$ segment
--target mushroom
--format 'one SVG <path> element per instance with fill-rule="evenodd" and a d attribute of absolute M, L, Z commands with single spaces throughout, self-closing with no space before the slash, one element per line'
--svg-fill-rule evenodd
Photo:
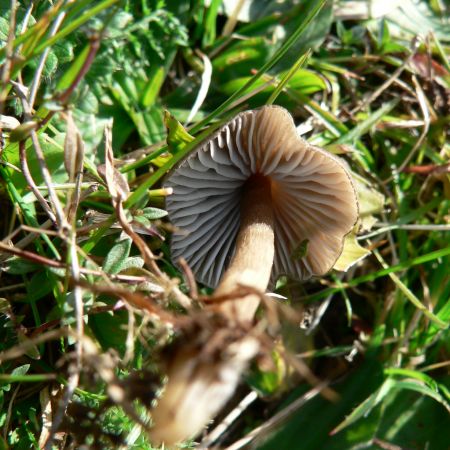
<path fill-rule="evenodd" d="M 168 176 L 165 185 L 173 189 L 173 195 L 167 198 L 166 207 L 175 230 L 171 245 L 173 261 L 183 256 L 199 281 L 215 289 L 214 296 L 227 300 L 217 303 L 219 316 L 208 316 L 208 327 L 185 336 L 176 352 L 168 356 L 167 372 L 168 380 L 163 393 L 152 413 L 153 425 L 150 437 L 156 442 L 164 442 L 169 445 L 196 435 L 221 408 L 233 393 L 244 370 L 259 351 L 259 342 L 249 330 L 261 297 L 253 292 L 234 301 L 242 284 L 262 293 L 271 281 L 284 274 L 302 280 L 329 272 L 342 251 L 344 238 L 356 224 L 358 213 L 357 197 L 350 176 L 343 162 L 320 148 L 312 146 L 298 136 L 292 117 L 285 109 L 277 106 L 266 106 L 259 109 L 242 112 L 206 140 Z"/>
<path fill-rule="evenodd" d="M 311 145 L 298 135 L 292 117 L 285 109 L 278 106 L 265 106 L 259 109 L 242 112 L 206 140 L 168 176 L 165 185 L 173 188 L 173 195 L 168 198 L 166 204 L 170 219 L 176 230 L 173 234 L 171 245 L 172 258 L 175 262 L 182 256 L 187 262 L 199 282 L 216 289 L 214 296 L 228 296 L 242 284 L 265 292 L 270 280 L 274 281 L 282 274 L 302 281 L 325 274 L 331 269 L 342 252 L 344 237 L 354 228 L 358 215 L 357 197 L 348 171 L 343 161 L 320 148 Z M 222 311 L 230 317 L 242 321 L 252 320 L 260 299 L 254 294 L 236 302 L 228 301 L 221 304 Z"/>

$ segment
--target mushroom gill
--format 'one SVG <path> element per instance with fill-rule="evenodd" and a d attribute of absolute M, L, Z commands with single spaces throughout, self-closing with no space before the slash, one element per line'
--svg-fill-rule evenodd
<path fill-rule="evenodd" d="M 217 286 L 235 251 L 236 239 L 240 226 L 242 194 L 256 175 L 269 179 L 274 218 L 275 252 L 272 270 L 272 280 L 283 274 L 303 281 L 315 275 L 323 275 L 331 269 L 342 251 L 344 237 L 356 223 L 358 211 L 356 194 L 344 163 L 329 153 L 308 143 L 298 136 L 292 117 L 285 109 L 277 106 L 266 106 L 260 109 L 248 111 L 239 114 L 204 142 L 170 174 L 165 184 L 173 188 L 173 195 L 167 199 L 167 208 L 171 221 L 177 230 L 172 237 L 172 257 L 175 262 L 181 256 L 185 258 L 199 281 L 211 287 Z"/>

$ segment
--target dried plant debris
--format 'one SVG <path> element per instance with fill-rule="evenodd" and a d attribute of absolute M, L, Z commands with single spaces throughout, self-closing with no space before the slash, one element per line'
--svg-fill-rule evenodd
<path fill-rule="evenodd" d="M 257 336 L 249 330 L 238 327 L 231 327 L 223 317 L 210 315 L 190 325 L 176 341 L 174 345 L 164 350 L 162 357 L 163 369 L 168 378 L 156 406 L 152 411 L 153 428 L 150 433 L 151 439 L 156 443 L 172 445 L 200 432 L 208 421 L 217 414 L 233 393 L 250 361 L 258 354 L 260 346 Z"/>

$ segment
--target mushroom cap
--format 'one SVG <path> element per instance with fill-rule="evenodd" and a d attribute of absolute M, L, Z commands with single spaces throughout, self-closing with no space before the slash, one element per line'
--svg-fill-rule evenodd
<path fill-rule="evenodd" d="M 236 237 L 240 226 L 240 202 L 243 186 L 247 179 L 256 174 L 270 178 L 274 217 L 275 253 L 272 271 L 272 281 L 285 274 L 300 281 L 325 274 L 332 268 L 342 251 L 344 238 L 354 227 L 358 216 L 358 204 L 355 190 L 344 162 L 322 149 L 311 145 L 298 135 L 292 116 L 285 109 L 278 106 L 265 106 L 259 109 L 242 112 L 199 145 L 185 160 L 180 163 L 166 179 L 165 186 L 173 188 L 173 194 L 166 199 L 166 208 L 175 230 L 172 237 L 171 250 L 174 263 L 181 257 L 186 260 L 199 282 L 216 288 L 234 253 Z"/>

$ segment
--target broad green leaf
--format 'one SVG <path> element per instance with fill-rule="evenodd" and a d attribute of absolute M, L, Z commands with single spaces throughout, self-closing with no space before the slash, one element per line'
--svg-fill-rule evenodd
<path fill-rule="evenodd" d="M 47 134 L 42 133 L 39 137 L 39 142 L 43 150 L 47 166 L 52 176 L 53 183 L 64 183 L 69 179 L 64 167 L 64 155 L 63 146 L 54 139 L 50 138 Z M 43 180 L 35 152 L 30 140 L 28 140 L 26 149 L 28 164 L 31 174 L 37 186 L 43 184 Z M 29 187 L 27 182 L 22 174 L 7 167 L 6 170 L 9 174 L 10 179 L 19 193 L 23 196 L 30 193 L 30 197 L 27 196 L 26 200 L 32 197 L 34 200 L 34 196 L 30 192 Z M 17 144 L 9 144 L 3 153 L 3 158 L 8 162 L 16 167 L 20 167 L 19 153 Z M 59 139 L 63 135 L 56 137 Z"/>
<path fill-rule="evenodd" d="M 116 349 L 122 356 L 125 352 L 127 331 L 126 330 L 128 322 L 128 315 L 126 311 L 121 310 L 111 313 L 105 313 L 90 315 L 88 323 L 90 329 L 102 347 L 105 351 L 112 348 Z"/>
<path fill-rule="evenodd" d="M 151 227 L 151 223 L 149 219 L 142 215 L 136 215 L 134 216 L 133 217 L 133 222 L 145 228 L 149 228 Z"/>
<path fill-rule="evenodd" d="M 27 284 L 27 290 L 28 294 L 26 300 L 27 303 L 37 301 L 41 299 L 50 293 L 51 293 L 54 286 L 55 279 L 53 277 L 49 277 L 49 272 L 44 270 L 39 270 L 31 276 L 31 280 Z"/>
<path fill-rule="evenodd" d="M 289 80 L 286 86 L 296 92 L 307 95 L 326 89 L 326 85 L 322 77 L 321 77 L 316 73 L 306 69 L 299 69 Z M 248 76 L 231 79 L 222 84 L 217 88 L 226 95 L 230 95 L 234 92 L 243 87 L 252 78 Z M 253 84 L 253 89 L 263 85 L 268 81 L 261 79 Z M 274 85 L 268 85 L 264 91 L 271 94 L 275 89 Z M 281 79 L 287 75 L 289 71 L 284 71 L 279 74 L 277 78 Z M 248 89 L 245 93 L 250 92 L 252 89 Z"/>
<path fill-rule="evenodd" d="M 272 104 L 278 96 L 283 90 L 285 86 L 289 83 L 292 78 L 299 70 L 302 66 L 306 65 L 311 55 L 311 50 L 308 50 L 305 54 L 300 56 L 300 57 L 281 79 L 280 81 L 267 101 L 266 104 Z"/>
<path fill-rule="evenodd" d="M 251 39 L 235 41 L 223 52 L 218 56 L 212 60 L 213 72 L 216 78 L 216 82 L 220 85 L 234 79 L 250 76 L 253 69 L 260 67 L 268 60 L 271 55 L 272 46 L 262 37 L 249 38 Z"/>
<path fill-rule="evenodd" d="M 319 74 L 310 70 L 304 69 L 298 69 L 289 81 L 287 86 L 297 92 L 305 94 L 310 94 L 321 91 L 327 89 L 327 86 L 325 82 L 323 77 L 319 76 Z M 282 72 L 278 77 L 282 77 L 285 72 Z"/>

